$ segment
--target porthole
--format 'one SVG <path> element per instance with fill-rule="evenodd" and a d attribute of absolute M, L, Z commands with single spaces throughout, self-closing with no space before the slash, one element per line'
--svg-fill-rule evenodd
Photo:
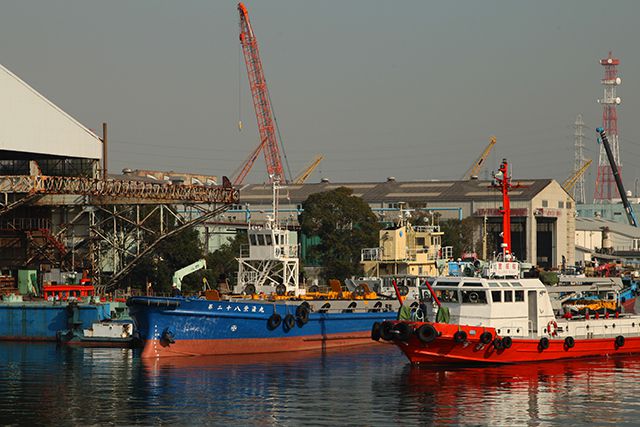
<path fill-rule="evenodd" d="M 507 334 L 510 334 L 510 329 L 507 329 Z"/>

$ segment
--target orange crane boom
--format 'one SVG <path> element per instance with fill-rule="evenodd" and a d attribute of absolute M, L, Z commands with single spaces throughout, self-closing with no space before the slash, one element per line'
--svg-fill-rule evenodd
<path fill-rule="evenodd" d="M 238 175 L 233 182 L 234 187 L 241 184 L 251 168 L 259 151 L 263 151 L 270 182 L 278 181 L 285 183 L 285 179 L 276 132 L 270 99 L 259 53 L 257 41 L 250 22 L 248 12 L 243 3 L 239 3 L 237 7 L 240 17 L 240 41 L 244 56 L 260 137 L 260 144 L 253 152 L 240 170 Z"/>
<path fill-rule="evenodd" d="M 482 168 L 485 160 L 489 155 L 493 147 L 496 143 L 496 137 L 492 136 L 488 145 L 487 145 L 482 153 L 469 169 L 467 170 L 462 179 L 464 180 L 468 180 L 472 177 L 477 175 Z"/>
<path fill-rule="evenodd" d="M 579 178 L 583 175 L 592 163 L 591 159 L 587 160 L 578 170 L 574 172 L 562 183 L 562 186 L 569 194 L 577 182 Z"/>

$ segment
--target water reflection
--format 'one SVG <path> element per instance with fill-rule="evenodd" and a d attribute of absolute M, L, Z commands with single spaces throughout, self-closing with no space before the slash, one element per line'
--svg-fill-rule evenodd
<path fill-rule="evenodd" d="M 345 351 L 290 353 L 257 356 L 186 358 L 143 360 L 130 350 L 112 349 L 68 349 L 49 345 L 0 343 L 0 424 L 114 424 L 303 425 L 458 425 L 635 424 L 640 412 L 635 396 L 639 393 L 640 362 L 632 357 L 479 368 L 439 369 L 411 366 L 394 346 L 382 345 Z"/>

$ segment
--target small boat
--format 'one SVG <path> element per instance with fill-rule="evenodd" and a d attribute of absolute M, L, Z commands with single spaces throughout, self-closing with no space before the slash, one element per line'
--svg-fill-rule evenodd
<path fill-rule="evenodd" d="M 206 300 L 199 297 L 132 297 L 128 299 L 129 313 L 144 345 L 141 357 L 146 358 L 198 355 L 220 355 L 253 354 L 325 349 L 370 344 L 369 336 L 372 324 L 396 318 L 401 304 L 397 299 L 380 297 L 365 284 L 359 284 L 352 290 L 343 289 L 339 281 L 331 281 L 328 293 L 312 287 L 306 288 L 299 281 L 299 260 L 295 233 L 278 226 L 276 201 L 278 186 L 274 185 L 274 217 L 263 227 L 250 227 L 248 231 L 249 246 L 241 249 L 237 284 L 232 295 L 220 295 L 216 290 L 206 291 Z"/>
<path fill-rule="evenodd" d="M 95 347 L 133 347 L 134 343 L 134 331 L 133 322 L 127 319 L 115 320 L 110 318 L 94 322 L 88 327 L 84 327 L 84 323 L 80 318 L 80 309 L 77 301 L 70 301 L 66 307 L 67 329 L 58 330 L 56 334 L 56 339 L 58 343 L 72 346 Z"/>
<path fill-rule="evenodd" d="M 421 306 L 427 319 L 448 317 L 448 321 L 389 321 L 373 326 L 372 337 L 375 341 L 381 339 L 394 342 L 404 353 L 412 363 L 457 364 L 519 363 L 640 353 L 640 316 L 634 314 L 606 312 L 603 316 L 581 315 L 563 315 L 553 300 L 561 297 L 561 293 L 543 284 L 539 279 L 467 277 L 438 277 L 432 284 L 426 283 L 421 287 Z"/>

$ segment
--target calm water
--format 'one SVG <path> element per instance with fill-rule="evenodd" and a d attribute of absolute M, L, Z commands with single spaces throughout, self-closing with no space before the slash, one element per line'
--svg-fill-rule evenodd
<path fill-rule="evenodd" d="M 0 343 L 0 424 L 40 425 L 170 424 L 243 426 L 248 425 L 492 425 L 640 425 L 640 360 L 631 357 L 570 362 L 449 370 L 411 367 L 395 347 L 381 344 L 355 350 L 326 353 L 295 353 L 265 357 L 205 358 L 183 358 L 150 363 L 141 360 L 131 350 L 111 349 L 65 349 L 52 344 Z"/>

